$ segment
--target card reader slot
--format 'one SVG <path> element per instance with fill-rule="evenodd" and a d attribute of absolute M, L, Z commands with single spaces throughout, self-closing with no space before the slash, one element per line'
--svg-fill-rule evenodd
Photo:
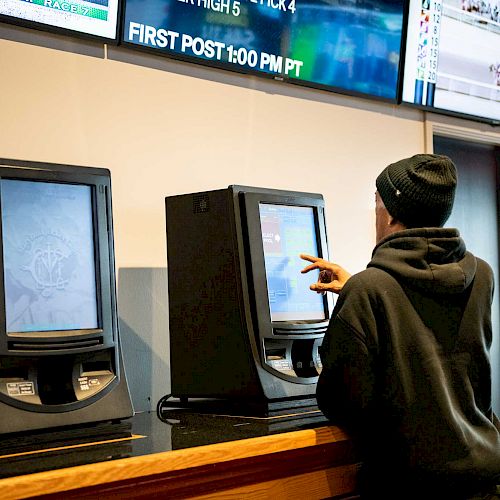
<path fill-rule="evenodd" d="M 284 348 L 280 349 L 267 349 L 266 352 L 266 360 L 269 361 L 273 361 L 277 360 L 286 359 L 286 350 L 287 349 Z"/>
<path fill-rule="evenodd" d="M 28 367 L 12 367 L 10 368 L 0 368 L 0 382 L 4 382 L 21 381 L 28 379 Z"/>

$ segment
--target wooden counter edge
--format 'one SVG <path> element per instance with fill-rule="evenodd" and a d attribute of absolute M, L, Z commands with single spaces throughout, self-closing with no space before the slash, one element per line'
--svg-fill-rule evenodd
<path fill-rule="evenodd" d="M 0 489 L 4 500 L 25 498 L 37 495 L 56 493 L 119 481 L 225 462 L 327 444 L 349 440 L 349 436 L 336 426 L 323 427 L 220 443 L 127 458 L 13 477 L 0 480 Z"/>

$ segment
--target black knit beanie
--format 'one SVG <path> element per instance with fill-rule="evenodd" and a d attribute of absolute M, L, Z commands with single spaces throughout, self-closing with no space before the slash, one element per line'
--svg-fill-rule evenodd
<path fill-rule="evenodd" d="M 422 227 L 442 227 L 450 216 L 453 205 L 457 180 L 456 168 L 451 159 L 446 156 L 427 154 L 419 154 L 409 158 L 401 160 L 386 167 L 376 179 L 376 187 L 389 213 L 395 218 L 409 228 Z"/>

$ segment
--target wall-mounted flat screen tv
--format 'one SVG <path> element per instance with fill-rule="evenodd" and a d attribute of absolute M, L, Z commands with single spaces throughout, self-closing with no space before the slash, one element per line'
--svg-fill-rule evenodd
<path fill-rule="evenodd" d="M 162 54 L 246 73 L 253 73 L 291 82 L 349 94 L 371 96 L 395 102 L 397 94 L 404 7 L 404 0 L 159 0 L 126 0 L 122 40 L 125 44 L 149 49 Z"/>
<path fill-rule="evenodd" d="M 51 31 L 75 34 L 101 38 L 108 40 L 116 41 L 118 36 L 117 27 L 119 0 L 0 0 L 0 21 Z"/>
<path fill-rule="evenodd" d="M 402 101 L 441 112 L 462 115 L 492 122 L 500 123 L 500 3 L 496 0 L 410 0 Z"/>

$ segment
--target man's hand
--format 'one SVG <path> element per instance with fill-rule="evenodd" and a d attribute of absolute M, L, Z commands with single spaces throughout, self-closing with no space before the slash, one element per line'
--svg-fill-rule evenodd
<path fill-rule="evenodd" d="M 306 273 L 312 270 L 316 269 L 320 270 L 318 281 L 310 286 L 310 289 L 319 293 L 324 293 L 327 291 L 333 292 L 338 294 L 351 276 L 351 274 L 341 267 L 336 264 L 327 261 L 323 259 L 305 254 L 300 254 L 301 258 L 312 263 L 304 268 L 300 273 Z"/>

